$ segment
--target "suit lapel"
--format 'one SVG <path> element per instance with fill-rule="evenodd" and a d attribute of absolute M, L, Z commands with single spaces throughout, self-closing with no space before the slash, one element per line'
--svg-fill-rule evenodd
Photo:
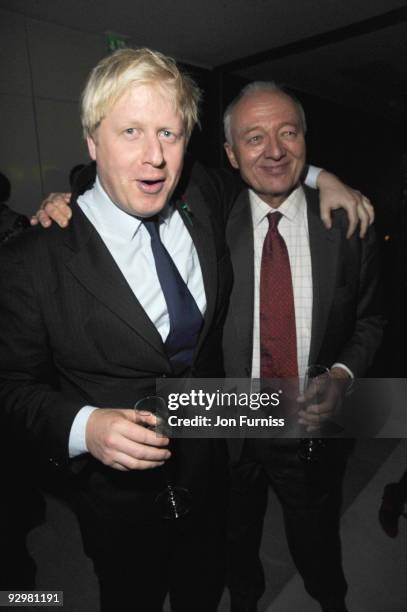
<path fill-rule="evenodd" d="M 74 205 L 74 214 L 69 228 L 64 232 L 65 244 L 69 249 L 66 261 L 66 265 L 79 282 L 102 303 L 155 349 L 159 354 L 164 354 L 164 349 L 161 337 L 142 307 L 98 234 L 77 205 Z"/>
<path fill-rule="evenodd" d="M 208 208 L 205 202 L 204 197 L 199 188 L 195 183 L 191 183 L 187 190 L 184 200 L 178 199 L 175 205 L 182 218 L 185 225 L 190 234 L 197 252 L 202 273 L 207 304 L 204 320 L 204 324 L 200 335 L 196 349 L 196 354 L 200 349 L 212 322 L 215 310 L 218 280 L 217 259 L 217 253 L 210 221 L 208 214 Z"/>
<path fill-rule="evenodd" d="M 64 233 L 65 243 L 69 250 L 66 264 L 81 284 L 120 318 L 159 353 L 165 353 L 161 337 L 132 291 L 98 234 L 77 205 L 74 203 L 74 214 L 69 229 Z M 186 188 L 185 203 L 181 199 L 177 199 L 176 206 L 193 241 L 197 252 L 202 272 L 207 304 L 203 326 L 196 351 L 199 350 L 207 334 L 213 319 L 216 303 L 218 278 L 217 261 L 217 252 L 207 206 L 202 192 L 194 182 L 190 182 Z"/>
<path fill-rule="evenodd" d="M 310 348 L 309 363 L 316 363 L 325 332 L 329 313 L 332 303 L 336 280 L 337 262 L 341 237 L 339 231 L 334 228 L 328 231 L 321 221 L 319 213 L 319 200 L 317 192 L 305 188 L 307 203 L 308 223 L 311 259 L 312 266 L 313 298 L 311 344 Z"/>
<path fill-rule="evenodd" d="M 236 332 L 247 375 L 250 375 L 251 369 L 253 334 L 254 288 L 254 246 L 253 227 L 248 190 L 244 189 L 237 198 L 229 217 L 227 228 L 227 241 L 229 246 L 234 273 L 234 281 L 230 309 L 230 315 L 234 321 L 234 328 Z"/>

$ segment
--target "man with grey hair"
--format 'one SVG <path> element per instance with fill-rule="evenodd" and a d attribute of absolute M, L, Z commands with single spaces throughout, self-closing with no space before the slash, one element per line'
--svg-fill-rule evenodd
<path fill-rule="evenodd" d="M 234 109 L 242 98 L 257 93 L 268 92 L 272 93 L 285 92 L 284 88 L 273 81 L 254 81 L 243 87 L 239 93 L 230 103 L 226 109 L 223 116 L 224 132 L 227 143 L 231 146 L 233 146 L 232 137 L 231 120 Z M 290 93 L 290 96 L 297 109 L 298 115 L 300 120 L 303 133 L 306 134 L 307 129 L 305 113 L 301 103 L 294 95 Z"/>
<path fill-rule="evenodd" d="M 228 219 L 227 238 L 231 253 L 234 281 L 224 333 L 225 372 L 228 377 L 274 380 L 303 378 L 308 364 L 322 364 L 336 382 L 326 397 L 317 399 L 308 391 L 298 397 L 298 423 L 309 431 L 317 430 L 320 423 L 330 418 L 341 399 L 342 391 L 354 377 L 364 376 L 380 343 L 383 325 L 378 297 L 377 248 L 371 228 L 363 241 L 354 236 L 347 241 L 343 210 L 334 213 L 331 233 L 326 231 L 318 215 L 319 203 L 316 193 L 300 184 L 306 160 L 304 113 L 298 101 L 274 83 L 255 82 L 247 86 L 225 111 L 226 153 L 233 168 L 238 169 L 247 187 L 238 197 Z M 344 612 L 347 587 L 342 568 L 339 529 L 341 485 L 347 454 L 338 439 L 320 443 L 317 455 L 307 454 L 307 446 L 295 439 L 270 439 L 229 440 L 230 453 L 234 465 L 230 532 L 230 587 L 233 612 L 254 612 L 264 589 L 264 578 L 259 556 L 259 550 L 267 498 L 267 484 L 273 488 L 282 504 L 288 544 L 294 561 L 309 594 L 319 602 L 324 612 Z"/>
<path fill-rule="evenodd" d="M 115 113 L 114 123 L 111 127 L 117 131 L 118 138 L 111 141 L 108 148 L 103 128 L 109 123 L 100 112 L 95 115 L 94 120 L 84 122 L 85 131 L 91 155 L 96 161 L 98 177 L 95 184 L 94 169 L 88 167 L 87 172 L 85 192 L 78 200 L 80 208 L 84 198 L 95 190 L 99 190 L 101 182 L 107 192 L 115 195 L 114 202 L 118 202 L 119 208 L 131 206 L 132 213 L 141 216 L 145 214 L 144 208 L 140 209 L 141 205 L 150 207 L 154 196 L 162 197 L 168 186 L 177 183 L 166 180 L 166 173 L 172 169 L 179 169 L 178 164 L 174 167 L 172 155 L 164 160 L 157 153 L 159 146 L 151 147 L 146 151 L 152 158 L 146 160 L 144 165 L 146 169 L 151 165 L 154 170 L 147 175 L 145 172 L 138 176 L 131 177 L 131 182 L 136 181 L 136 188 L 141 191 L 141 198 L 137 200 L 137 210 L 128 195 L 133 187 L 127 182 L 126 167 L 126 155 L 123 155 L 124 147 L 127 147 L 128 153 L 141 147 L 146 140 L 144 136 L 145 128 L 134 121 L 126 122 L 121 120 L 121 112 L 126 119 L 126 104 L 120 106 L 120 112 Z M 223 559 L 223 536 L 222 532 L 224 517 L 223 507 L 226 488 L 221 488 L 212 497 L 217 503 L 211 504 L 211 496 L 207 495 L 203 500 L 199 495 L 199 490 L 194 496 L 194 507 L 198 513 L 202 512 L 206 513 L 200 531 L 189 530 L 185 533 L 184 556 L 181 563 L 187 563 L 188 567 L 182 570 L 186 587 L 182 592 L 181 603 L 186 601 L 186 608 L 197 610 L 203 609 L 208 612 L 213 608 L 223 577 L 222 565 Z M 172 224 L 178 219 L 178 212 L 187 222 L 187 227 L 198 247 L 203 249 L 201 263 L 204 275 L 208 271 L 207 258 L 213 263 L 218 260 L 218 251 L 224 226 L 222 216 L 229 207 L 228 201 L 225 201 L 225 195 L 228 190 L 223 186 L 219 189 L 219 181 L 209 174 L 198 164 L 191 164 L 187 161 L 184 166 L 182 175 L 172 198 L 172 206 L 165 206 L 165 211 L 169 211 L 174 217 Z M 219 316 L 212 310 L 210 315 L 215 317 L 213 324 L 214 334 L 210 333 L 206 336 L 204 345 L 200 345 L 202 333 L 199 340 L 200 351 L 207 356 L 212 355 L 211 362 L 202 359 L 198 362 L 194 362 L 193 367 L 194 374 L 203 377 L 218 377 L 223 374 L 220 351 L 216 352 L 216 347 L 223 316 L 226 295 L 225 291 L 229 278 L 228 273 L 229 269 L 227 251 L 225 257 L 218 261 L 218 270 L 214 277 L 206 280 L 206 287 L 212 300 L 216 297 L 216 307 L 219 311 Z M 203 295 L 196 258 L 192 252 L 189 244 L 185 242 L 185 231 L 176 235 L 177 229 L 173 233 L 169 231 L 168 240 L 178 257 L 177 262 L 187 275 L 192 274 L 190 282 L 197 295 L 197 299 L 202 306 Z M 101 235 L 111 249 L 115 259 L 119 262 L 119 267 L 126 266 L 126 262 L 134 261 L 128 255 L 129 246 L 115 243 L 109 230 L 109 223 L 102 222 L 100 229 Z M 156 290 L 153 299 L 148 299 L 148 295 L 144 296 L 149 317 L 156 321 L 161 336 L 165 335 L 168 326 L 161 326 L 161 315 L 165 308 L 162 298 Z M 215 452 L 208 462 L 209 472 L 216 465 L 216 473 L 211 479 L 208 491 L 214 490 L 222 480 L 222 473 L 227 463 L 222 458 L 222 444 L 215 444 Z M 162 143 L 162 147 L 179 153 L 177 146 L 180 140 L 180 133 L 176 130 L 168 128 L 165 121 L 156 135 Z M 206 596 L 192 605 L 188 598 L 196 587 L 199 576 L 199 568 L 205 565 L 210 565 L 210 573 L 206 572 L 206 577 L 210 580 L 206 585 Z M 81 441 L 84 421 L 92 425 L 100 414 L 89 406 L 84 406 L 74 423 L 83 424 L 79 429 L 79 436 L 72 435 L 72 442 Z M 130 462 L 122 453 L 115 459 L 110 452 L 102 459 L 109 461 L 113 459 L 111 467 L 119 470 L 124 467 L 131 470 L 137 470 L 139 463 Z M 150 274 L 145 265 L 139 265 L 137 275 L 133 270 L 129 271 L 130 279 L 134 274 L 134 288 L 141 287 Z M 64 227 L 71 216 L 71 210 L 64 205 L 58 204 L 55 209 L 54 219 L 59 220 Z M 166 112 L 173 113 L 175 100 L 175 108 L 185 108 L 185 96 L 178 99 L 175 95 L 165 99 L 169 108 Z M 367 227 L 368 216 L 364 211 L 364 203 L 357 208 L 362 220 L 362 231 Z M 114 335 L 110 331 L 106 340 L 105 335 L 105 326 L 101 325 L 99 329 L 103 339 L 102 345 L 114 340 Z M 118 565 L 114 572 L 121 575 L 116 578 L 124 581 L 131 565 L 124 571 L 122 565 Z M 144 326 L 142 336 L 148 335 L 147 339 L 153 340 L 156 335 L 149 326 Z M 121 230 L 128 234 L 134 219 L 126 218 L 126 223 L 121 224 Z M 197 228 L 207 229 L 207 240 L 203 240 L 197 232 Z M 199 461 L 204 455 L 199 449 L 202 443 L 196 447 L 197 452 L 196 457 L 201 468 L 204 464 Z M 184 467 L 193 468 L 196 464 L 185 455 Z M 84 207 L 90 214 L 91 221 L 98 210 L 94 207 Z M 39 215 L 40 220 L 47 225 L 46 210 L 40 210 Z M 98 445 L 93 445 L 91 439 L 87 450 L 97 453 L 99 449 Z M 208 537 L 206 528 L 216 517 L 216 523 Z M 220 292 L 212 291 L 216 277 L 221 285 Z M 175 551 L 175 559 L 183 546 L 182 541 L 177 543 Z M 128 338 L 122 338 L 122 350 L 127 346 L 132 337 Z M 194 551 L 192 558 L 185 547 L 187 541 Z M 154 467 L 156 461 L 154 455 L 145 467 Z M 122 545 L 115 536 L 115 530 L 111 536 L 116 542 L 116 548 Z M 163 591 L 158 589 L 154 594 L 155 598 L 160 598 Z M 174 595 L 174 590 L 169 584 L 173 602 L 177 601 Z M 195 554 L 200 556 L 200 563 L 192 561 Z M 163 241 L 167 233 L 167 223 L 163 228 Z M 112 603 L 115 596 L 114 590 L 109 589 Z M 202 332 L 213 329 L 211 324 L 208 329 L 205 322 Z M 159 109 L 163 114 L 165 110 L 165 104 L 160 104 Z M 145 583 L 146 595 L 150 587 L 147 579 Z M 231 202 L 237 192 L 232 188 L 233 194 L 229 196 Z M 335 187 L 341 184 L 334 179 L 334 187 L 331 192 L 335 191 Z M 205 477 L 201 482 L 200 491 L 207 481 Z M 139 228 L 137 241 L 144 233 Z M 211 549 L 213 558 L 208 561 L 208 554 Z M 135 260 L 139 264 L 143 259 L 141 255 Z M 145 97 L 145 107 L 149 112 L 149 105 Z M 193 580 L 187 577 L 189 572 L 194 574 Z M 201 205 L 207 206 L 205 211 L 200 211 Z M 351 207 L 354 221 L 356 211 Z M 74 208 L 74 222 L 78 213 Z M 105 434 L 109 434 L 109 427 L 105 427 Z M 52 205 L 46 209 L 52 214 Z M 175 569 L 171 576 L 176 580 Z M 162 567 L 160 567 L 160 575 L 164 576 Z M 120 97 L 114 105 L 120 105 Z M 160 367 L 157 363 L 154 367 L 159 368 L 163 365 L 162 360 Z M 83 446 L 79 445 L 79 452 L 83 451 Z M 167 540 L 162 537 L 162 541 L 165 545 Z M 154 111 L 159 111 L 156 103 Z M 356 225 L 352 221 L 351 230 Z M 157 537 L 163 534 L 158 530 Z M 177 228 L 182 230 L 182 226 L 178 224 Z M 105 591 L 104 600 L 109 593 Z M 149 447 L 148 452 L 150 456 L 152 451 Z M 140 352 L 140 361 L 144 355 Z M 161 374 L 156 369 L 156 376 Z M 168 371 L 162 374 L 168 376 Z M 180 452 L 177 447 L 177 457 Z M 166 459 L 161 454 L 160 459 Z M 153 103 L 156 96 L 152 96 Z M 103 176 L 103 183 L 99 178 Z M 335 205 L 338 201 L 334 197 Z M 211 223 L 207 222 L 211 216 Z M 61 235 L 61 242 L 65 237 Z M 118 145 L 120 150 L 115 151 Z M 187 252 L 182 253 L 185 247 Z M 74 434 L 77 428 L 73 427 Z M 145 456 L 144 461 L 150 458 Z M 190 446 L 185 442 L 185 447 Z M 115 352 L 119 351 L 116 346 Z M 192 526 L 197 524 L 193 521 Z M 109 573 L 104 571 L 105 576 Z M 75 447 L 72 443 L 74 453 Z M 151 362 L 147 361 L 145 365 Z"/>

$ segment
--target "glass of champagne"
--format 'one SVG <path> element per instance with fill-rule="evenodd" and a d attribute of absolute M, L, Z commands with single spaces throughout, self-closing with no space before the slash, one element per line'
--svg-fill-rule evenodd
<path fill-rule="evenodd" d="M 316 364 L 308 366 L 305 373 L 303 391 L 313 391 L 312 399 L 309 400 L 308 405 L 313 404 L 319 404 L 323 401 L 330 383 L 330 370 L 325 366 Z M 307 464 L 317 463 L 321 461 L 323 456 L 323 452 L 326 444 L 324 439 L 320 437 L 321 433 L 320 428 L 316 431 L 310 432 L 309 437 L 301 438 L 298 453 L 300 460 Z"/>
<path fill-rule="evenodd" d="M 162 465 L 162 471 L 165 482 L 165 488 L 156 495 L 155 502 L 159 513 L 162 518 L 171 520 L 178 519 L 188 514 L 191 508 L 191 495 L 187 488 L 178 485 L 173 482 L 173 468 L 174 466 L 172 457 Z M 138 412 L 147 412 L 155 415 L 157 419 L 156 425 L 149 427 L 159 435 L 168 435 L 169 431 L 168 422 L 168 411 L 167 404 L 164 397 L 152 395 L 139 399 L 133 408 Z M 174 441 L 172 440 L 169 445 L 173 456 L 174 450 Z"/>

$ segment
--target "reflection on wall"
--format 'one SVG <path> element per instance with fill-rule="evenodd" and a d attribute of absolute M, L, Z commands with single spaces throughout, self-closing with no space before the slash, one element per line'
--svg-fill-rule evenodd
<path fill-rule="evenodd" d="M 101 36 L 25 18 L 20 15 L 0 10 L 0 32 L 2 43 L 2 51 L 0 57 L 0 116 L 2 139 L 0 151 L 0 169 L 9 177 L 12 184 L 12 196 L 10 204 L 15 210 L 29 215 L 37 208 L 43 194 L 56 190 L 69 191 L 69 171 L 77 163 L 86 162 L 88 158 L 82 137 L 79 116 L 79 95 L 89 70 L 106 52 L 105 39 Z"/>

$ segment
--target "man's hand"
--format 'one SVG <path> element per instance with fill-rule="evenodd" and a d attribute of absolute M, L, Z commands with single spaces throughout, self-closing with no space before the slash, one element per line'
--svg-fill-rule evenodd
<path fill-rule="evenodd" d="M 327 228 L 330 229 L 332 225 L 331 216 L 332 211 L 339 208 L 344 208 L 348 215 L 349 225 L 347 235 L 347 239 L 352 235 L 356 228 L 358 223 L 360 223 L 360 229 L 359 234 L 362 239 L 364 237 L 370 224 L 374 221 L 374 209 L 369 199 L 358 191 L 349 187 L 342 182 L 334 175 L 322 169 L 317 179 L 317 184 L 320 191 L 320 210 L 321 218 Z"/>
<path fill-rule="evenodd" d="M 71 193 L 51 193 L 44 199 L 36 213 L 31 217 L 30 222 L 33 226 L 39 223 L 45 228 L 50 227 L 54 220 L 60 227 L 64 228 L 68 226 L 72 213 L 69 203 L 71 197 Z"/>
<path fill-rule="evenodd" d="M 156 425 L 156 417 L 150 413 L 143 413 L 128 409 L 96 409 L 91 414 L 86 425 L 86 442 L 88 450 L 93 456 L 104 464 L 120 471 L 151 469 L 162 465 L 170 457 L 171 453 L 166 447 L 169 442 L 168 438 L 160 436 L 148 428 Z"/>
<path fill-rule="evenodd" d="M 342 402 L 344 396 L 349 387 L 351 380 L 345 369 L 335 367 L 330 370 L 329 376 L 312 379 L 304 393 L 297 398 L 299 406 L 298 420 L 299 424 L 304 425 L 307 432 L 315 432 L 320 430 L 322 424 L 338 415 Z"/>

